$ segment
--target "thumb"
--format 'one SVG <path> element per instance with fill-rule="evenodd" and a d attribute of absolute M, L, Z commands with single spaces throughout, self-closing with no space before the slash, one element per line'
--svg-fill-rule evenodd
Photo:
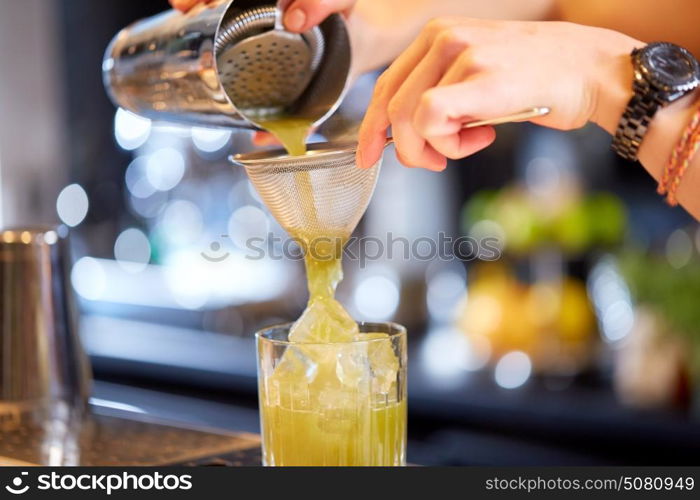
<path fill-rule="evenodd" d="M 343 12 L 353 7 L 357 0 L 293 0 L 285 10 L 284 21 L 285 27 L 290 31 L 299 33 L 306 31 L 319 24 L 329 16 L 334 13 Z"/>

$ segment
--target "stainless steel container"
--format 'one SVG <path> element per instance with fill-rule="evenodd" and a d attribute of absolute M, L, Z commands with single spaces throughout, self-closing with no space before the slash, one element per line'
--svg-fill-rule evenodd
<path fill-rule="evenodd" d="M 118 33 L 107 49 L 103 64 L 103 72 L 105 85 L 115 105 L 146 117 L 197 125 L 229 127 L 259 128 L 256 118 L 238 108 L 225 88 L 231 89 L 231 82 L 225 85 L 220 74 L 217 59 L 223 49 L 221 41 L 231 34 L 230 23 L 243 13 L 259 8 L 262 13 L 255 18 L 255 33 L 275 27 L 275 3 L 268 0 L 218 0 L 206 5 L 200 5 L 185 14 L 172 10 L 135 23 Z M 321 38 L 323 54 L 306 89 L 285 114 L 289 116 L 308 118 L 318 125 L 336 110 L 346 90 L 351 61 L 348 32 L 342 16 L 335 14 L 325 20 L 314 33 Z"/>
<path fill-rule="evenodd" d="M 79 410 L 85 407 L 90 390 L 91 372 L 77 332 L 76 319 L 67 265 L 67 241 L 52 228 L 0 230 L 0 430 L 13 429 L 27 419 L 54 418 L 57 408 L 62 407 L 72 410 Z"/>

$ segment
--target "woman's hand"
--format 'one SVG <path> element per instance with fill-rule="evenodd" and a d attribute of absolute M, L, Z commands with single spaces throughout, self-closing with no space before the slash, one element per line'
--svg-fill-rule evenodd
<path fill-rule="evenodd" d="M 356 2 L 356 0 L 287 0 L 282 2 L 282 6 L 285 12 L 284 17 L 284 22 L 286 29 L 292 32 L 300 33 L 308 30 L 321 23 L 325 18 L 334 13 L 341 13 L 348 14 Z M 173 7 L 184 12 L 201 3 L 208 3 L 213 0 L 169 0 Z"/>
<path fill-rule="evenodd" d="M 379 79 L 359 136 L 358 165 L 367 169 L 378 160 L 384 148 L 387 128 L 391 126 L 398 157 L 406 165 L 439 171 L 445 168 L 448 158 L 457 159 L 477 152 L 493 142 L 496 134 L 491 126 L 462 130 L 463 123 L 474 120 L 493 118 L 536 106 L 551 107 L 551 114 L 531 120 L 541 125 L 564 130 L 578 128 L 593 120 L 608 129 L 615 126 L 631 94 L 632 70 L 629 54 L 633 48 L 644 44 L 614 31 L 558 22 L 489 21 L 466 18 L 447 18 L 431 21 L 416 40 Z"/>

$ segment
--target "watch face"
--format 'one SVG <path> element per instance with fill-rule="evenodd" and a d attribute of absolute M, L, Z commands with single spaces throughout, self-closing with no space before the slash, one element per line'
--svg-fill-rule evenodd
<path fill-rule="evenodd" d="M 689 52 L 682 48 L 670 43 L 658 43 L 648 45 L 643 52 L 641 61 L 647 74 L 652 77 L 655 83 L 663 87 L 677 87 L 692 83 L 697 81 L 700 75 L 700 69 L 697 62 Z"/>

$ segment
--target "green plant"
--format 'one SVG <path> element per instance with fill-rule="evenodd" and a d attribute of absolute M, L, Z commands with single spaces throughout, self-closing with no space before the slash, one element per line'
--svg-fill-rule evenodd
<path fill-rule="evenodd" d="M 696 371 L 700 370 L 700 260 L 696 257 L 680 269 L 673 268 L 664 256 L 656 255 L 638 251 L 629 251 L 619 257 L 620 268 L 629 285 L 635 300 L 652 308 L 662 316 L 672 330 L 686 337 L 693 349 L 692 356 L 693 365 Z"/>

